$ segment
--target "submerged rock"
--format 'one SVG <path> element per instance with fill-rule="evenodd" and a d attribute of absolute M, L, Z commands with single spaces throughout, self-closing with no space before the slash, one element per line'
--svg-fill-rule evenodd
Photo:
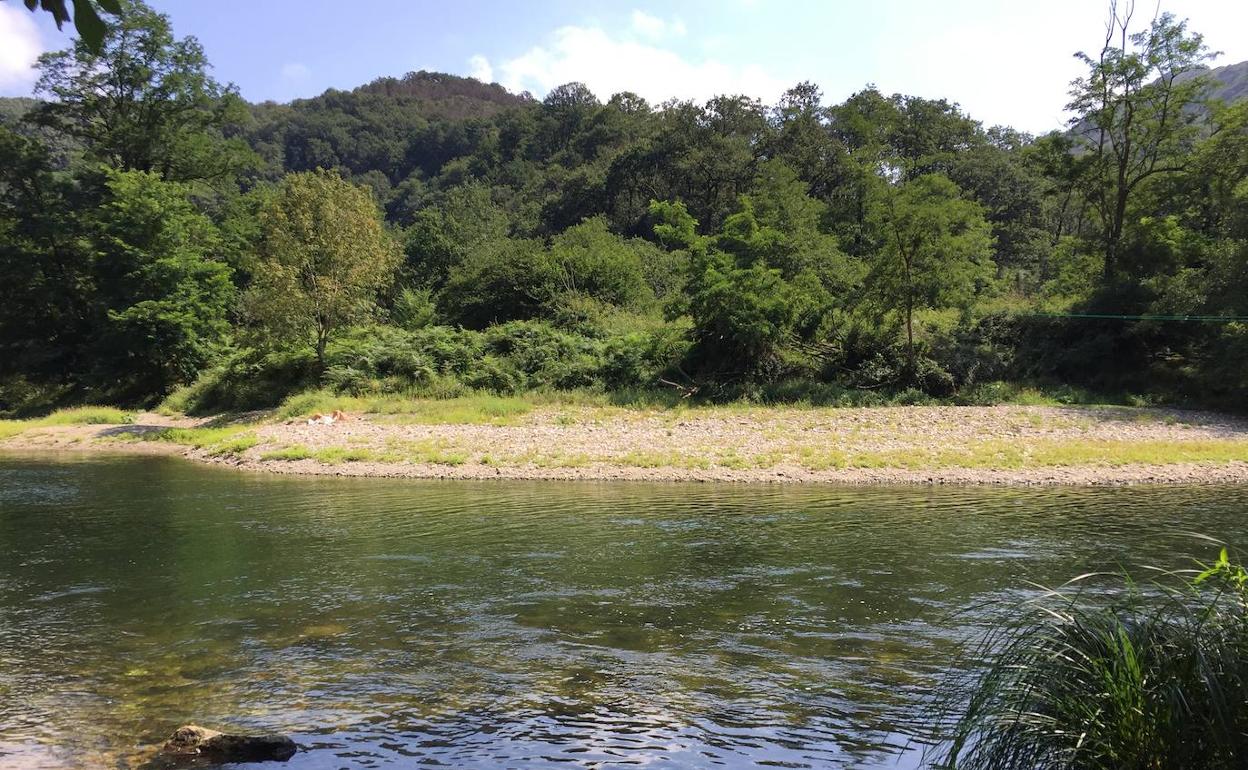
<path fill-rule="evenodd" d="M 194 725 L 187 725 L 177 729 L 161 749 L 157 758 L 167 766 L 175 766 L 179 764 L 263 762 L 268 761 L 287 761 L 296 753 L 296 744 L 288 737 L 280 735 L 250 736 L 224 733 Z"/>

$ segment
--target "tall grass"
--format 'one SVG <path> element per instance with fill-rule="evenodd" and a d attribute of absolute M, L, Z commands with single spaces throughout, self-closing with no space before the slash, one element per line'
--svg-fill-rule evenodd
<path fill-rule="evenodd" d="M 1230 563 L 1224 550 L 1218 562 L 1197 575 L 1171 573 L 1142 585 L 1121 576 L 1085 576 L 1018 609 L 975 650 L 966 673 L 955 674 L 939 699 L 938 720 L 946 726 L 948 740 L 928 753 L 934 767 L 967 770 L 1213 770 L 1245 767 L 1248 755 L 1248 577 L 1242 568 Z"/>

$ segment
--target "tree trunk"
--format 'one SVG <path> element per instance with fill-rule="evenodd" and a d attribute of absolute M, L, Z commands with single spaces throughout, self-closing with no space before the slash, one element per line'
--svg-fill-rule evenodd
<path fill-rule="evenodd" d="M 913 302 L 911 298 L 907 296 L 906 305 L 906 319 L 905 323 L 906 327 L 907 343 L 907 371 L 906 376 L 910 385 L 916 384 L 917 378 L 917 371 L 912 320 L 913 310 Z"/>
<path fill-rule="evenodd" d="M 319 325 L 317 330 L 316 351 L 317 367 L 319 372 L 324 372 L 325 368 L 325 356 L 328 337 L 329 333 L 329 329 Z"/>
<path fill-rule="evenodd" d="M 1118 195 L 1107 238 L 1104 260 L 1104 279 L 1106 284 L 1112 283 L 1117 275 L 1120 244 L 1124 225 L 1127 203 L 1127 194 L 1124 187 Z"/>

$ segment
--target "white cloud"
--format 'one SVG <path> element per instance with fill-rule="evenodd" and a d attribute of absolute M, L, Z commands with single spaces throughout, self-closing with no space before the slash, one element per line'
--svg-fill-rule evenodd
<path fill-rule="evenodd" d="M 656 39 L 668 36 L 682 36 L 687 32 L 683 21 L 677 18 L 668 21 L 635 8 L 632 14 L 632 27 L 635 32 L 648 38 Z"/>
<path fill-rule="evenodd" d="M 535 46 L 519 56 L 498 64 L 502 85 L 513 91 L 529 90 L 540 95 L 559 85 L 573 81 L 583 82 L 603 100 L 620 91 L 634 91 L 655 104 L 673 97 L 701 101 L 722 94 L 742 94 L 774 102 L 788 85 L 756 65 L 729 64 L 715 59 L 692 60 L 672 50 L 624 37 L 614 37 L 599 27 L 565 26 L 554 31 L 548 44 Z"/>
<path fill-rule="evenodd" d="M 298 82 L 307 80 L 311 76 L 311 71 L 307 65 L 297 62 L 290 62 L 283 65 L 281 69 L 281 74 L 282 78 L 289 81 Z"/>
<path fill-rule="evenodd" d="M 32 67 L 38 57 L 45 49 L 32 13 L 18 3 L 5 2 L 0 4 L 0 93 L 27 95 L 38 77 Z"/>
<path fill-rule="evenodd" d="M 469 58 L 470 76 L 484 83 L 492 83 L 494 79 L 493 69 L 487 57 L 478 54 Z"/>

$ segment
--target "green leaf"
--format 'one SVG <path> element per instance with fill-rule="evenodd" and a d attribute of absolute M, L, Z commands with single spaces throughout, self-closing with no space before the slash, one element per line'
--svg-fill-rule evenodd
<path fill-rule="evenodd" d="M 73 0 L 75 27 L 82 41 L 93 54 L 98 54 L 101 50 L 104 37 L 106 33 L 106 26 L 99 16 L 91 0 Z"/>
<path fill-rule="evenodd" d="M 64 22 L 69 20 L 70 16 L 65 6 L 64 0 L 25 0 L 25 4 L 28 10 L 34 11 L 38 7 L 52 14 L 58 28 L 61 29 Z"/>

